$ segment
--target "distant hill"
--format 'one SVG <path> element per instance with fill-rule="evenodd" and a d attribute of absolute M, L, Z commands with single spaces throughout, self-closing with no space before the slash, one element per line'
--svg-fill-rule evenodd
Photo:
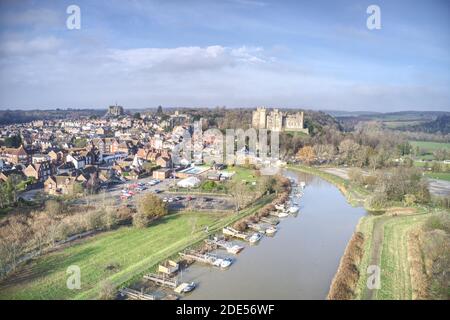
<path fill-rule="evenodd" d="M 438 127 L 442 128 L 442 124 L 431 124 L 442 116 L 449 116 L 450 112 L 438 111 L 406 111 L 387 113 L 366 112 L 362 111 L 363 112 L 332 112 L 336 118 L 345 130 L 352 130 L 359 122 L 376 121 L 381 122 L 385 128 L 397 130 L 409 130 L 429 132 L 431 133 L 433 129 Z"/>
<path fill-rule="evenodd" d="M 446 134 L 450 133 L 450 114 L 445 114 L 437 117 L 436 120 L 431 121 L 411 126 L 407 126 L 400 129 L 402 129 L 410 131 L 417 131 L 429 133 L 439 133 Z"/>
<path fill-rule="evenodd" d="M 70 119 L 75 119 L 80 117 L 99 116 L 103 116 L 107 112 L 103 109 L 58 109 L 54 110 L 0 110 L 0 125 L 5 125 L 17 123 L 25 123 L 38 120 Z"/>

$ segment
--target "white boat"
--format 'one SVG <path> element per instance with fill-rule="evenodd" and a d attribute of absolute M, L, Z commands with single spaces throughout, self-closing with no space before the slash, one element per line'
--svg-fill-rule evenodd
<path fill-rule="evenodd" d="M 278 210 L 284 210 L 285 208 L 284 204 L 278 205 L 279 204 L 275 205 L 275 208 Z"/>
<path fill-rule="evenodd" d="M 237 254 L 244 249 L 244 247 L 239 245 L 234 245 L 230 247 L 229 247 L 225 250 L 228 250 L 226 251 L 233 254 Z"/>
<path fill-rule="evenodd" d="M 249 242 L 253 244 L 256 243 L 261 240 L 262 236 L 260 233 L 255 233 L 251 235 L 248 239 Z"/>
<path fill-rule="evenodd" d="M 277 228 L 273 226 L 268 227 L 265 231 L 266 234 L 268 235 L 272 235 L 276 233 L 277 232 Z"/>
<path fill-rule="evenodd" d="M 291 206 L 291 208 L 290 206 L 288 210 L 289 212 L 290 213 L 297 213 L 299 211 L 299 207 L 295 206 Z"/>
<path fill-rule="evenodd" d="M 214 266 L 222 268 L 226 268 L 230 266 L 232 264 L 232 260 L 227 258 L 217 258 L 213 263 Z"/>
<path fill-rule="evenodd" d="M 180 292 L 183 293 L 187 293 L 193 291 L 195 289 L 196 285 L 194 282 L 190 282 L 192 283 L 184 283 L 184 285 L 179 289 L 181 289 Z"/>
<path fill-rule="evenodd" d="M 233 263 L 232 259 L 226 258 L 224 259 L 222 259 L 222 261 L 220 265 L 221 268 L 227 268 Z"/>

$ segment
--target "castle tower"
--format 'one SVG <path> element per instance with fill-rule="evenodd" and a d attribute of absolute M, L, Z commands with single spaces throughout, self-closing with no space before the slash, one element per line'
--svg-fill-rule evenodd
<path fill-rule="evenodd" d="M 252 127 L 256 129 L 265 129 L 266 127 L 266 116 L 267 118 L 266 108 L 264 107 L 257 107 L 257 108 L 254 112 L 253 110 L 252 119 Z"/>

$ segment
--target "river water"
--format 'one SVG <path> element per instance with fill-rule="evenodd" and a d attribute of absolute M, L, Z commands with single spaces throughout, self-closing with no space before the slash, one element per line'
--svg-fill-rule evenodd
<path fill-rule="evenodd" d="M 367 212 L 362 208 L 354 208 L 346 202 L 345 198 L 336 187 L 320 178 L 310 175 L 287 170 L 284 175 L 306 182 L 305 194 L 300 200 L 300 211 L 298 216 L 283 219 L 278 226 L 278 231 L 274 237 L 263 237 L 259 244 L 251 246 L 245 243 L 246 248 L 235 258 L 234 264 L 227 270 L 223 270 L 198 264 L 194 264 L 184 271 L 182 277 L 183 281 L 195 281 L 198 287 L 184 299 L 325 299 L 332 279 L 336 271 L 341 257 L 359 219 Z M 224 250 L 218 250 L 217 254 L 228 256 Z"/>

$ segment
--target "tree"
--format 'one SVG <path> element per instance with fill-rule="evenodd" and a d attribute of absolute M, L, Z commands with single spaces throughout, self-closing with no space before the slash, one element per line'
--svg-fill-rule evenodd
<path fill-rule="evenodd" d="M 297 158 L 308 165 L 314 161 L 316 157 L 313 147 L 309 146 L 305 146 L 299 150 L 297 154 Z"/>
<path fill-rule="evenodd" d="M 62 214 L 63 210 L 63 206 L 59 201 L 55 200 L 47 200 L 45 203 L 45 210 L 50 217 L 53 218 L 54 218 Z"/>
<path fill-rule="evenodd" d="M 141 119 L 141 114 L 139 112 L 135 112 L 137 113 L 134 113 L 133 118 L 136 119 Z"/>
<path fill-rule="evenodd" d="M 339 152 L 341 153 L 343 160 L 350 164 L 353 162 L 355 155 L 358 150 L 360 146 L 356 142 L 351 139 L 344 139 L 339 145 Z"/>
<path fill-rule="evenodd" d="M 166 215 L 168 211 L 167 205 L 157 196 L 152 194 L 146 194 L 139 199 L 137 203 L 137 213 L 133 217 L 133 224 L 135 219 L 137 223 L 141 226 L 148 225 L 151 221 L 159 218 Z"/>
<path fill-rule="evenodd" d="M 29 234 L 28 228 L 25 222 L 21 218 L 15 217 L 11 217 L 6 226 L 2 226 L 0 234 L 0 246 L 5 253 L 6 253 L 9 260 L 10 267 L 14 270 L 18 263 L 18 258 L 22 256 L 25 252 L 25 249 L 27 245 L 27 241 L 29 240 Z"/>
<path fill-rule="evenodd" d="M 137 228 L 145 228 L 149 226 L 151 222 L 151 219 L 145 214 L 141 212 L 136 212 L 133 216 L 133 225 Z"/>
<path fill-rule="evenodd" d="M 231 181 L 229 185 L 229 192 L 232 197 L 233 197 L 235 205 L 235 211 L 238 212 L 240 208 L 244 206 L 245 201 L 246 197 L 246 194 L 248 191 L 245 185 L 245 184 L 240 181 Z"/>
<path fill-rule="evenodd" d="M 21 146 L 22 144 L 22 140 L 20 136 L 21 135 L 13 135 L 15 136 L 5 138 L 4 141 L 4 145 L 8 148 L 17 148 Z"/>
<path fill-rule="evenodd" d="M 105 280 L 100 284 L 99 299 L 102 300 L 110 300 L 114 299 L 116 295 L 116 291 L 117 291 L 113 283 L 109 280 Z"/>

